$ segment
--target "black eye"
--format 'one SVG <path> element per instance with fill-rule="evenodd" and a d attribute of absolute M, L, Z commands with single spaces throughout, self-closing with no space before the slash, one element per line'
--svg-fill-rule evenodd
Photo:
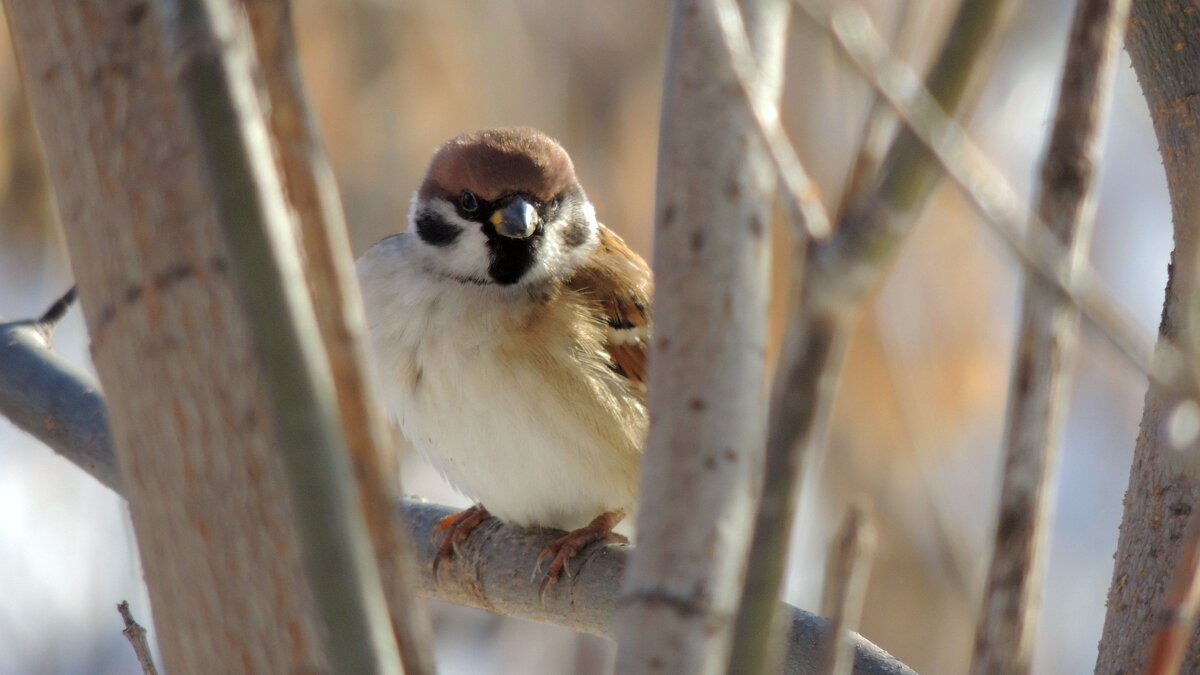
<path fill-rule="evenodd" d="M 460 194 L 459 201 L 459 206 L 465 213 L 472 213 L 476 211 L 478 207 L 478 202 L 476 197 L 472 192 L 465 190 Z"/>

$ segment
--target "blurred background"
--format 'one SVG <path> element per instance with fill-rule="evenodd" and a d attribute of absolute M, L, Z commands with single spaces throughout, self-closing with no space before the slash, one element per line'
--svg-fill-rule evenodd
<path fill-rule="evenodd" d="M 862 493 L 875 503 L 881 537 L 861 632 L 925 675 L 961 673 L 967 666 L 993 527 L 1002 423 L 1015 324 L 1019 266 L 951 187 L 943 186 L 861 319 L 837 401 L 830 452 L 802 509 L 787 598 L 803 608 L 817 608 L 825 548 L 848 500 Z M 603 221 L 644 254 L 650 254 L 660 88 L 667 16 L 666 1 L 442 0 L 296 0 L 296 13 L 304 73 L 342 189 L 356 254 L 403 226 L 409 198 L 434 147 L 461 131 L 508 124 L 536 125 L 563 141 Z M 126 598 L 143 624 L 151 618 L 127 514 L 116 496 L 0 418 L 0 674 L 137 672 L 114 605 Z M 1035 657 L 1037 673 L 1091 672 L 1100 632 L 1126 481 L 1146 383 L 1102 338 L 1085 329 L 1077 358 L 1059 466 L 1051 548 Z M 1120 303 L 1149 332 L 1157 327 L 1171 242 L 1168 199 L 1149 118 L 1127 59 L 1122 60 L 1108 133 L 1092 259 Z M 72 280 L 11 47 L 0 47 L 0 316 L 38 315 Z M 1052 113 L 1072 3 L 1065 0 L 1020 3 L 970 127 L 1020 192 L 1028 196 Z M 851 163 L 871 96 L 826 35 L 797 13 L 792 28 L 783 116 L 801 155 L 834 207 Z M 601 673 L 611 671 L 612 645 L 564 629 L 435 604 L 439 660 L 444 674 Z M 928 62 L 956 5 L 954 0 L 868 1 L 881 33 L 899 36 L 896 49 L 920 68 Z M 467 504 L 416 456 L 404 463 L 405 490 L 446 504 Z M 55 339 L 64 355 L 89 368 L 86 332 L 78 311 L 71 312 Z M 897 11 L 907 3 L 912 28 L 897 27 Z"/>

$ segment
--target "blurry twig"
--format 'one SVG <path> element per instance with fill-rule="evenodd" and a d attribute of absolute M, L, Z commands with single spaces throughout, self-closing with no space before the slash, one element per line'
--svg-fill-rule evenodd
<path fill-rule="evenodd" d="M 150 647 L 146 638 L 147 631 L 134 620 L 127 601 L 122 601 L 117 606 L 125 627 L 122 632 L 130 643 L 141 666 L 144 675 L 158 675 L 153 659 Z"/>
<path fill-rule="evenodd" d="M 306 276 L 319 331 L 328 356 L 345 440 L 377 563 L 383 571 L 383 585 L 404 670 L 409 675 L 428 675 L 435 672 L 430 620 L 415 591 L 415 571 L 408 552 L 413 548 L 406 527 L 393 508 L 399 476 L 398 463 L 385 461 L 395 444 L 366 357 L 364 330 L 366 321 L 338 188 L 304 89 L 297 56 L 290 0 L 244 0 L 268 96 L 268 123 L 278 150 L 277 156 L 288 199 L 296 211 L 307 270 Z"/>
<path fill-rule="evenodd" d="M 872 90 L 871 103 L 861 132 L 858 150 L 841 195 L 835 217 L 840 219 L 851 205 L 863 199 L 872 182 L 877 176 L 882 160 L 895 131 L 897 118 L 891 108 L 876 90 Z M 926 27 L 918 18 L 914 0 L 901 0 L 898 15 L 896 32 L 891 42 L 896 53 L 904 53 L 906 46 Z"/>
<path fill-rule="evenodd" d="M 779 174 L 780 182 L 786 194 L 786 202 L 800 233 L 818 239 L 825 239 L 830 235 L 831 225 L 818 188 L 803 166 L 780 121 L 778 105 L 768 97 L 757 95 L 756 90 L 759 85 L 759 67 L 751 49 L 739 8 L 733 0 L 712 0 L 721 37 L 728 54 L 736 79 L 759 134 Z"/>
<path fill-rule="evenodd" d="M 1012 370 L 1006 424 L 1003 479 L 992 557 L 976 637 L 971 673 L 979 675 L 1029 672 L 1030 668 L 1049 516 L 1050 472 L 1055 454 L 1065 397 L 1065 370 L 1076 340 L 1078 313 L 1031 271 L 1027 270 L 1016 354 Z M 1087 250 L 1094 209 L 1090 196 L 1100 154 L 1100 137 L 1130 4 L 1129 0 L 1081 0 L 1075 10 L 1053 128 L 1042 167 L 1038 213 L 1047 233 L 1058 240 L 1060 257 L 1053 266 L 1069 279 Z M 1042 225 L 1034 222 L 1027 231 L 1042 233 Z"/>
<path fill-rule="evenodd" d="M 877 537 L 870 508 L 866 503 L 856 502 L 851 504 L 830 548 L 826 569 L 820 613 L 830 619 L 830 629 L 825 637 L 823 675 L 849 675 L 853 661 L 853 646 L 851 635 L 857 628 L 863 611 L 870 568 L 876 545 Z"/>
<path fill-rule="evenodd" d="M 49 336 L 62 318 L 74 303 L 77 295 L 77 286 L 72 286 L 68 291 L 51 305 L 36 322 L 43 333 Z"/>
<path fill-rule="evenodd" d="M 1162 624 L 1154 634 L 1146 664 L 1145 675 L 1174 675 L 1179 672 L 1186 650 L 1191 641 L 1200 602 L 1200 510 L 1194 509 L 1190 517 L 1171 584 L 1161 616 Z"/>
<path fill-rule="evenodd" d="M 820 25 L 833 32 L 866 79 L 888 100 L 906 126 L 929 151 L 953 183 L 960 188 L 992 228 L 1019 259 L 1070 301 L 1093 326 L 1141 371 L 1160 382 L 1171 383 L 1182 362 L 1176 347 L 1163 341 L 1152 360 L 1152 341 L 1111 299 L 1111 293 L 1102 287 L 1092 266 L 1083 264 L 1070 276 L 1059 262 L 1067 259 L 1062 246 L 1037 218 L 1022 237 L 1029 211 L 1001 173 L 967 135 L 960 124 L 945 113 L 928 92 L 921 88 L 913 71 L 890 55 L 862 8 L 848 7 L 826 17 L 801 2 L 802 9 Z"/>
<path fill-rule="evenodd" d="M 790 533 L 807 464 L 819 466 L 831 405 L 849 336 L 863 297 L 877 282 L 911 228 L 941 174 L 936 161 L 911 133 L 900 133 L 882 161 L 878 184 L 867 198 L 847 211 L 830 240 L 797 244 L 806 256 L 803 276 L 794 268 L 788 291 L 788 322 L 770 402 L 765 476 L 751 551 L 752 566 L 747 570 L 730 665 L 745 673 L 771 672 L 776 661 L 772 647 L 772 616 L 781 587 Z M 945 42 L 928 76 L 928 86 L 944 109 L 957 110 L 971 99 L 980 66 L 988 60 L 998 27 L 1003 23 L 1013 0 L 969 0 L 960 7 Z"/>

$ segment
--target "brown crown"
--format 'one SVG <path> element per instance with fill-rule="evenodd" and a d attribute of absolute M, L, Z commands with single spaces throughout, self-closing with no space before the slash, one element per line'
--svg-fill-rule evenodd
<path fill-rule="evenodd" d="M 520 127 L 492 129 L 459 135 L 447 141 L 435 152 L 419 192 L 421 199 L 437 194 L 456 195 L 466 189 L 485 200 L 491 201 L 508 194 L 523 193 L 541 201 L 549 201 L 576 182 L 573 165 L 565 150 L 554 140 L 536 129 Z"/>

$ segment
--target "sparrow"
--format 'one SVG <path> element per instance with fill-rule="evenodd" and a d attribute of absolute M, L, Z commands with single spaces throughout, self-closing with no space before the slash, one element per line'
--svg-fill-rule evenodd
<path fill-rule="evenodd" d="M 541 553 L 535 571 L 549 558 L 546 580 L 553 582 L 575 555 L 597 541 L 628 541 L 612 529 L 633 510 L 646 429 L 646 363 L 650 329 L 651 272 L 645 262 L 597 218 L 565 149 L 549 136 L 532 128 L 500 128 L 459 135 L 437 149 L 411 202 L 407 231 L 383 239 L 361 257 L 356 266 L 365 302 L 371 345 L 382 375 L 385 403 L 404 436 L 455 487 L 478 504 L 441 521 L 434 532 L 443 536 L 433 571 L 476 526 L 492 517 L 516 526 L 567 530 Z"/>

